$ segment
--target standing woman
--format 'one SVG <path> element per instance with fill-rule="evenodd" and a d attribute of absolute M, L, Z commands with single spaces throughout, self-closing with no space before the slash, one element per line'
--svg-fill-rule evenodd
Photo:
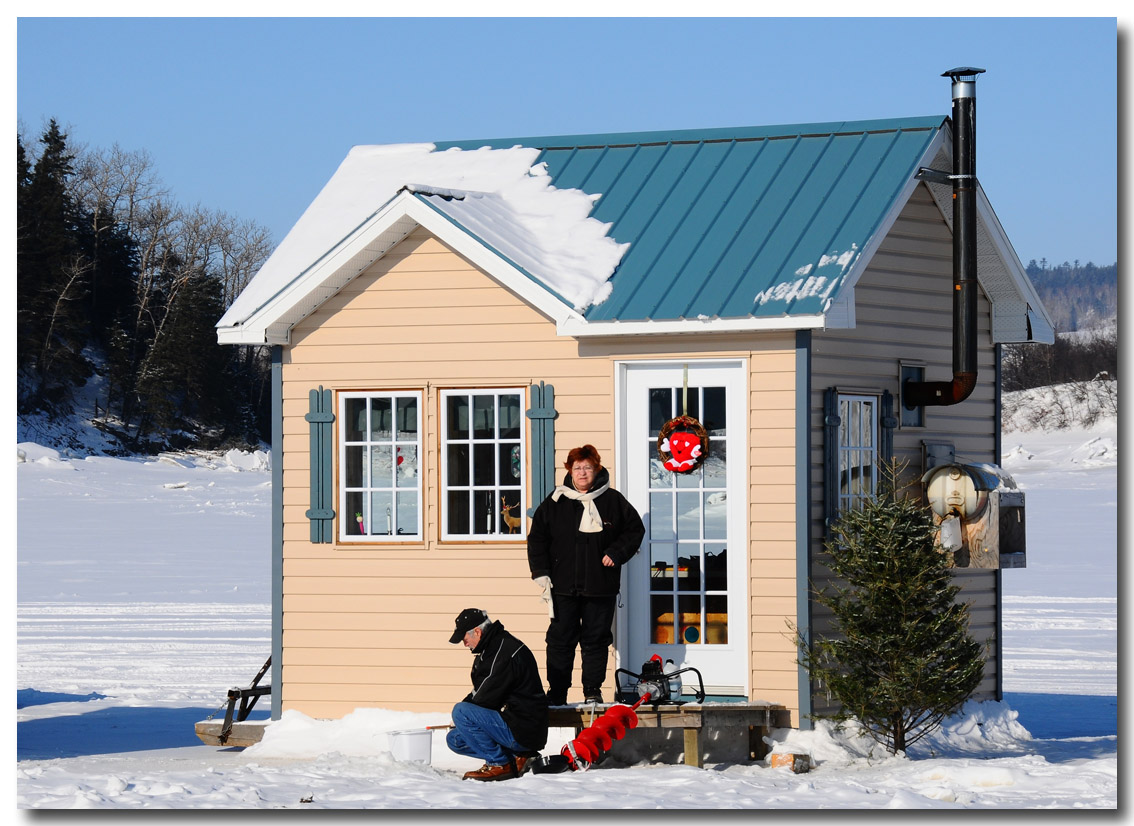
<path fill-rule="evenodd" d="M 549 705 L 565 705 L 570 686 L 576 647 L 580 647 L 584 700 L 602 703 L 601 687 L 606 675 L 609 648 L 613 641 L 612 625 L 620 583 L 620 568 L 637 552 L 646 532 L 639 513 L 619 492 L 610 487 L 609 475 L 596 449 L 590 444 L 570 450 L 565 465 L 567 472 L 563 482 L 537 507 L 526 542 L 532 579 L 543 588 L 543 599 L 552 604 L 551 619 L 546 636 L 548 695 Z"/>

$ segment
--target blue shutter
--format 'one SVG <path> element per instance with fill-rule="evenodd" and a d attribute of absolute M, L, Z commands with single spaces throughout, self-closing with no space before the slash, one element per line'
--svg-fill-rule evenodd
<path fill-rule="evenodd" d="M 894 396 L 888 391 L 884 391 L 881 398 L 879 422 L 879 478 L 882 482 L 884 491 L 892 492 L 894 488 L 894 432 L 898 424 L 898 420 L 894 413 Z"/>
<path fill-rule="evenodd" d="M 331 543 L 333 539 L 333 480 L 332 467 L 334 414 L 332 410 L 332 393 L 321 386 L 309 392 L 309 410 L 304 419 L 309 423 L 310 439 L 310 506 L 305 515 L 310 521 L 310 542 L 315 543 Z"/>
<path fill-rule="evenodd" d="M 827 388 L 824 395 L 824 443 L 823 447 L 824 463 L 824 494 L 825 532 L 829 531 L 837 516 L 839 487 L 838 476 L 838 438 L 840 421 L 838 405 L 838 393 L 835 387 Z"/>
<path fill-rule="evenodd" d="M 532 507 L 526 512 L 529 517 L 534 515 L 535 510 L 554 489 L 556 484 L 555 475 L 555 456 L 554 421 L 558 414 L 554 407 L 554 387 L 542 381 L 537 385 L 531 385 L 531 409 L 526 411 L 526 415 L 531 421 L 531 467 L 530 471 Z"/>

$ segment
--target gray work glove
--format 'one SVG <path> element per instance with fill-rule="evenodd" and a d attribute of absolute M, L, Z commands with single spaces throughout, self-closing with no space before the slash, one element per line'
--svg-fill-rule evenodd
<path fill-rule="evenodd" d="M 547 604 L 548 608 L 549 619 L 555 619 L 554 607 L 551 592 L 552 588 L 551 581 L 549 576 L 535 577 L 534 582 L 542 588 L 541 599 Z"/>

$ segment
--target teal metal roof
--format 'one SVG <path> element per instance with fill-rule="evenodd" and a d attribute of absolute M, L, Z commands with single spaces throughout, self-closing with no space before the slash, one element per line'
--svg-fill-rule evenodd
<path fill-rule="evenodd" d="M 436 144 L 436 149 L 527 146 L 541 150 L 536 163 L 545 163 L 553 185 L 600 195 L 591 216 L 611 225 L 609 236 L 631 245 L 611 279 L 611 296 L 585 311 L 587 321 L 621 321 L 761 317 L 820 314 L 836 298 L 859 255 L 878 231 L 947 119 L 932 117 L 760 127 L 461 141 Z"/>

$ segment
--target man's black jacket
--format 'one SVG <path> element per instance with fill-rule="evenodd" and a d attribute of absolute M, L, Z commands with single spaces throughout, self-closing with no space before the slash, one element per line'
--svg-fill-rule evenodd
<path fill-rule="evenodd" d="M 494 621 L 485 631 L 478 645 L 473 651 L 475 655 L 471 673 L 473 690 L 464 701 L 500 712 L 516 740 L 528 749 L 535 751 L 545 747 L 548 733 L 548 704 L 534 656 L 529 648 L 506 630 L 499 621 Z"/>

